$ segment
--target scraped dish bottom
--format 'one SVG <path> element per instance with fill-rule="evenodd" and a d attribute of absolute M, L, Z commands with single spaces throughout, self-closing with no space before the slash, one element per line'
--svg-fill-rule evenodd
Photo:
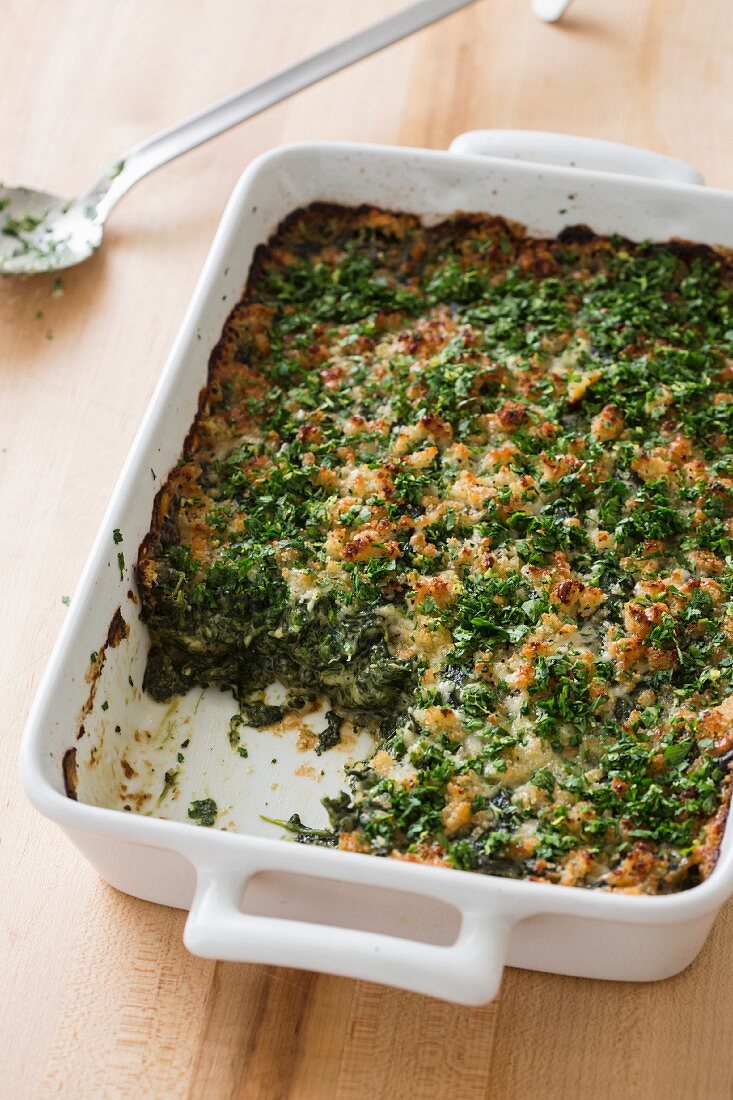
<path fill-rule="evenodd" d="M 212 799 L 216 801 L 218 828 L 255 835 L 283 837 L 283 829 L 265 818 L 289 819 L 295 812 L 316 828 L 328 828 L 328 816 L 320 800 L 337 795 L 344 785 L 344 768 L 373 752 L 373 738 L 366 732 L 342 733 L 341 743 L 318 755 L 314 749 L 315 735 L 324 725 L 325 703 L 304 717 L 263 728 L 237 727 L 238 744 L 247 751 L 246 757 L 231 749 L 231 719 L 240 712 L 232 694 L 215 688 L 193 690 L 165 705 L 154 702 L 141 688 L 149 644 L 145 626 L 139 622 L 139 607 L 131 599 L 116 618 L 117 627 L 90 665 L 91 690 L 74 747 L 66 752 L 64 765 L 67 793 L 88 804 L 172 820 L 202 823 L 188 814 L 192 807 Z M 277 683 L 268 691 L 268 700 L 276 704 L 283 691 Z"/>

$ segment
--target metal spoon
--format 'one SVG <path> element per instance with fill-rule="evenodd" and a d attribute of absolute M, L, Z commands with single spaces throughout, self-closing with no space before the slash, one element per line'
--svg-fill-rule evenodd
<path fill-rule="evenodd" d="M 87 259 L 101 244 L 104 224 L 115 204 L 136 182 L 160 166 L 291 95 L 470 4 L 476 0 L 420 0 L 404 10 L 253 85 L 130 149 L 82 198 L 68 199 L 25 188 L 0 188 L 0 274 L 34 274 L 63 269 Z"/>

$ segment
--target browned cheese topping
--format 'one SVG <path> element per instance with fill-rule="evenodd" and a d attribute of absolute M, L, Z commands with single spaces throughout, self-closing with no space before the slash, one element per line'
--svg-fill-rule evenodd
<path fill-rule="evenodd" d="M 152 640 L 145 687 L 159 701 L 207 683 L 233 689 L 245 724 L 263 727 L 326 696 L 331 709 L 313 753 L 329 751 L 346 720 L 374 732 L 374 754 L 345 774 L 342 796 L 328 801 L 332 830 L 312 830 L 295 816 L 287 824 L 300 841 L 502 875 L 641 893 L 669 892 L 693 885 L 711 873 L 727 809 L 733 742 L 733 318 L 729 262 L 711 249 L 627 242 L 570 229 L 555 240 L 532 239 L 517 227 L 487 216 L 457 216 L 428 229 L 410 215 L 315 206 L 291 216 L 256 258 L 249 284 L 226 324 L 182 459 L 159 494 L 151 531 L 140 552 L 137 575 Z M 285 705 L 267 706 L 263 690 L 277 680 L 288 689 Z"/>

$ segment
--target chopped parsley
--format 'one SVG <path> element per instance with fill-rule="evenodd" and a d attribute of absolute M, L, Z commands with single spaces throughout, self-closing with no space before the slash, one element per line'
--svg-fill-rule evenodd
<path fill-rule="evenodd" d="M 210 684 L 233 691 L 239 709 L 227 729 L 231 748 L 246 759 L 241 727 L 263 731 L 325 698 L 329 707 L 312 749 L 318 756 L 339 743 L 345 720 L 372 731 L 375 753 L 348 768 L 341 793 L 326 801 L 332 828 L 310 829 L 296 814 L 278 824 L 301 841 L 440 863 L 465 870 L 600 888 L 664 893 L 692 886 L 713 869 L 729 788 L 727 733 L 733 712 L 733 278 L 727 257 L 700 247 L 605 239 L 572 227 L 553 240 L 537 240 L 497 219 L 471 214 L 425 228 L 412 216 L 315 206 L 290 218 L 263 253 L 218 346 L 194 431 L 161 494 L 156 520 L 137 561 L 143 612 L 152 637 L 143 688 L 158 701 Z M 276 680 L 288 690 L 281 706 L 265 704 L 265 690 Z M 189 817 L 213 825 L 217 806 L 211 810 Z"/>
<path fill-rule="evenodd" d="M 218 810 L 216 802 L 210 798 L 195 800 L 190 804 L 188 811 L 188 817 L 199 825 L 209 827 L 214 825 L 218 814 Z"/>

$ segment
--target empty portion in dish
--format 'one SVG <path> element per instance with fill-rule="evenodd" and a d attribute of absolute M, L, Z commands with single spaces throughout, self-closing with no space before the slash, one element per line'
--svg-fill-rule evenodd
<path fill-rule="evenodd" d="M 157 498 L 151 531 L 139 551 L 138 574 L 143 616 L 152 637 L 143 687 L 162 707 L 197 686 L 232 689 L 240 709 L 229 730 L 228 751 L 241 755 L 326 705 L 306 748 L 317 764 L 349 737 L 370 748 L 344 772 L 341 793 L 327 799 L 329 829 L 296 816 L 285 823 L 300 841 L 495 874 L 633 892 L 664 893 L 694 885 L 714 867 L 728 802 L 733 741 L 733 518 L 733 312 L 728 259 L 706 248 L 636 244 L 573 230 L 554 240 L 533 239 L 498 218 L 459 215 L 431 228 L 409 215 L 317 205 L 292 215 L 255 259 L 249 283 L 212 356 L 209 381 L 180 461 Z M 192 816 L 203 825 L 218 823 L 216 791 Z"/>

